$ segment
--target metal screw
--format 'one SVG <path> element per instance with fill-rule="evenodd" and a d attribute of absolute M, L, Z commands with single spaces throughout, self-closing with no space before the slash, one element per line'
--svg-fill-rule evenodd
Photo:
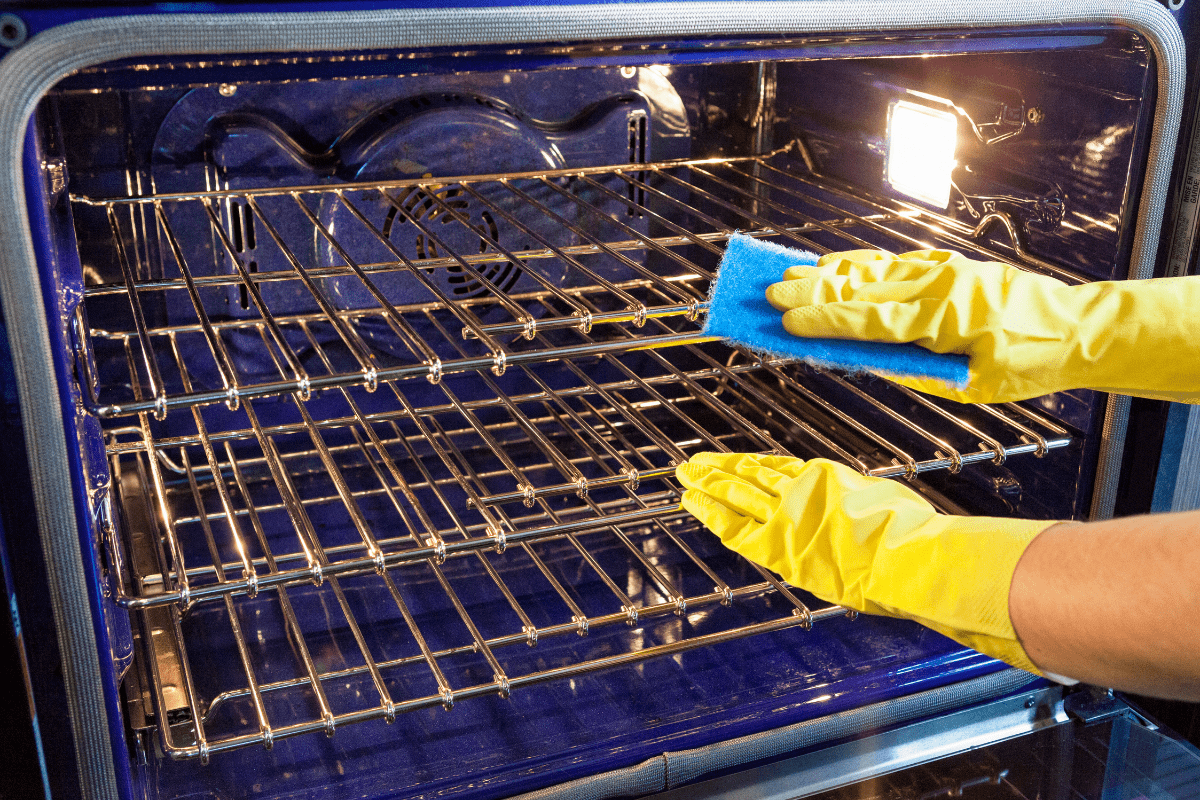
<path fill-rule="evenodd" d="M 1026 118 L 1028 123 L 1034 125 L 1040 124 L 1046 116 L 1040 107 L 1030 107 L 1026 113 Z"/>
<path fill-rule="evenodd" d="M 1036 699 L 1032 697 L 1026 699 L 1024 706 L 1027 710 L 1033 708 L 1036 704 Z"/>
<path fill-rule="evenodd" d="M 0 46 L 8 48 L 14 48 L 24 43 L 28 34 L 28 29 L 24 21 L 15 14 L 7 13 L 0 15 Z"/>
<path fill-rule="evenodd" d="M 218 90 L 221 95 L 225 97 L 231 97 L 235 95 L 237 91 L 237 86 L 233 84 L 221 84 Z"/>
<path fill-rule="evenodd" d="M 620 69 L 620 74 L 625 78 L 632 78 L 636 73 L 636 68 L 631 66 L 625 66 Z"/>

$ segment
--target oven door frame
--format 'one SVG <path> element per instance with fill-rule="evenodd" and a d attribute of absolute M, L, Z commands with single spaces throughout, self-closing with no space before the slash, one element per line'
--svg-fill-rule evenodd
<path fill-rule="evenodd" d="M 825 0 L 752 1 L 743 3 L 685 2 L 473 8 L 431 8 L 293 13 L 267 13 L 145 14 L 143 9 L 40 9 L 26 16 L 35 35 L 0 60 L 0 140 L 7 144 L 0 163 L 0 217 L 9 233 L 0 242 L 0 288 L 26 434 L 26 458 L 34 492 L 38 534 L 43 549 L 83 796 L 117 797 L 131 790 L 118 694 L 101 603 L 95 530 L 99 522 L 78 452 L 79 422 L 68 350 L 69 322 L 57 316 L 53 247 L 46 239 L 46 204 L 55 192 L 52 172 L 39 156 L 30 122 L 41 99 L 59 80 L 77 70 L 124 58 L 304 51 L 326 52 L 707 35 L 871 31 L 961 30 L 1063 24 L 1121 24 L 1144 36 L 1155 52 L 1158 90 L 1146 176 L 1143 184 L 1129 278 L 1151 276 L 1171 171 L 1185 76 L 1183 41 L 1174 18 L 1154 0 L 1126 2 L 1075 0 L 1053 4 L 999 0 L 941 8 L 880 1 L 850 4 Z M 1112 509 L 1129 399 L 1113 396 L 1108 404 L 1092 514 L 1103 518 Z M 215 10 L 235 11 L 233 4 Z"/>

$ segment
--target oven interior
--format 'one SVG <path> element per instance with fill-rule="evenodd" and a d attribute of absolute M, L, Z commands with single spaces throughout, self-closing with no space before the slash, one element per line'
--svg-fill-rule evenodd
<path fill-rule="evenodd" d="M 910 623 L 851 617 L 729 553 L 679 508 L 674 466 L 705 449 L 829 457 L 911 485 L 947 512 L 1055 518 L 1087 516 L 1103 400 L 1086 391 L 1018 404 L 967 407 L 919 394 L 869 374 L 849 374 L 747 353 L 702 334 L 707 288 L 732 231 L 817 253 L 881 246 L 894 252 L 942 246 L 1076 281 L 1121 278 L 1130 248 L 1154 92 L 1152 57 L 1136 34 L 1112 28 L 972 35 L 699 41 L 203 60 L 137 60 L 81 71 L 44 99 L 35 121 L 62 322 L 78 378 L 80 449 L 94 513 L 93 541 L 133 768 L 151 795 L 276 796 L 324 789 L 363 795 L 415 792 L 500 796 L 638 762 L 669 749 L 715 741 L 986 673 L 999 665 Z M 886 180 L 889 110 L 899 100 L 933 104 L 959 121 L 951 203 L 943 210 L 903 197 Z"/>

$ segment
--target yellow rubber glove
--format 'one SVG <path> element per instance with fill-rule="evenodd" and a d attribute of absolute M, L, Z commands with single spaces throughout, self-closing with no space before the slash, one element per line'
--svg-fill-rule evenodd
<path fill-rule="evenodd" d="M 935 352 L 967 354 L 970 358 L 968 387 L 960 390 L 933 379 L 898 379 L 898 383 L 961 402 L 1008 402 L 1070 389 L 1085 388 L 1192 403 L 1200 402 L 1200 277 L 1098 282 L 1074 286 L 995 262 L 975 262 L 951 251 L 931 250 L 895 255 L 881 251 L 853 251 L 822 256 L 815 267 L 791 267 L 765 294 L 774 307 L 783 312 L 783 327 L 796 336 L 916 343 Z"/>
<path fill-rule="evenodd" d="M 675 471 L 685 488 L 682 505 L 720 538 L 726 546 L 824 600 L 863 612 L 912 619 L 971 648 L 1026 670 L 1038 672 L 1018 640 L 1008 613 L 1009 588 L 1015 568 L 1028 543 L 1055 522 L 942 515 L 911 489 L 893 480 L 864 476 L 847 466 L 826 460 L 744 454 L 699 453 Z"/>

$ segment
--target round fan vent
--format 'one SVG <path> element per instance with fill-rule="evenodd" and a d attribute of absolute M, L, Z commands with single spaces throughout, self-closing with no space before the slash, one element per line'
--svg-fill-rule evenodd
<path fill-rule="evenodd" d="M 404 251 L 415 255 L 414 261 L 419 265 L 421 261 L 500 252 L 496 246 L 500 242 L 501 230 L 494 215 L 486 208 L 477 208 L 470 195 L 458 187 L 412 187 L 399 191 L 389 208 L 381 231 Z M 435 277 L 442 275 L 439 283 L 448 287 L 452 295 L 465 299 L 489 294 L 490 290 L 479 278 L 455 260 L 447 264 L 425 268 L 425 272 Z M 472 269 L 502 292 L 509 292 L 518 281 L 522 272 L 520 264 L 506 260 L 471 263 Z"/>

